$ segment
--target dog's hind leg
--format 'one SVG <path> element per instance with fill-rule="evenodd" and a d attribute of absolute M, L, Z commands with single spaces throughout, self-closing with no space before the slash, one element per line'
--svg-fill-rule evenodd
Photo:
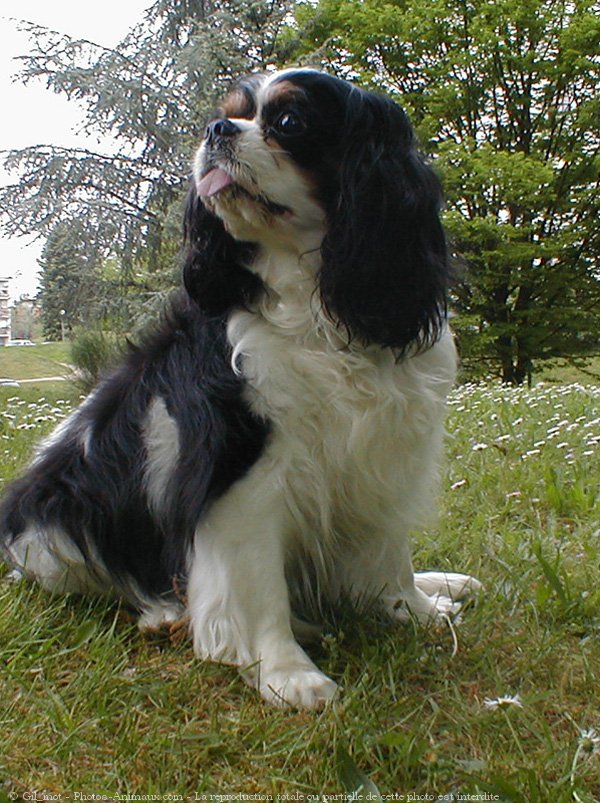
<path fill-rule="evenodd" d="M 15 579 L 22 577 L 36 581 L 47 591 L 58 594 L 73 593 L 88 593 L 105 594 L 110 593 L 110 582 L 106 572 L 100 564 L 84 556 L 75 543 L 58 527 L 42 529 L 39 525 L 30 524 L 10 541 L 2 545 L 13 571 L 11 577 Z"/>

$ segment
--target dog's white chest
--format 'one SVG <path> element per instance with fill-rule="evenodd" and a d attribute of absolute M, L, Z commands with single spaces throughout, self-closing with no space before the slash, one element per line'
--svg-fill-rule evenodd
<path fill-rule="evenodd" d="M 378 505 L 385 507 L 391 498 L 411 493 L 411 475 L 420 473 L 414 463 L 423 448 L 438 450 L 443 430 L 444 399 L 454 374 L 454 351 L 450 336 L 427 353 L 398 364 L 390 350 L 375 348 L 340 348 L 340 341 L 311 326 L 309 335 L 291 325 L 287 328 L 246 312 L 237 314 L 230 325 L 230 338 L 247 386 L 247 397 L 255 413 L 267 418 L 273 429 L 268 453 L 280 482 L 285 484 L 290 501 L 312 525 L 319 519 L 319 529 L 331 529 Z"/>
<path fill-rule="evenodd" d="M 399 369 L 391 355 L 380 349 L 354 351 L 329 343 L 325 337 L 313 332 L 308 336 L 297 336 L 258 317 L 245 314 L 244 334 L 233 346 L 239 350 L 238 365 L 241 369 L 248 388 L 247 397 L 254 411 L 269 420 L 274 428 L 283 434 L 300 438 L 312 452 L 325 442 L 339 455 L 340 451 L 349 451 L 349 442 L 359 429 L 366 427 L 376 439 L 380 428 L 367 422 L 371 417 L 394 419 L 402 416 L 402 395 L 399 391 L 397 376 Z"/>

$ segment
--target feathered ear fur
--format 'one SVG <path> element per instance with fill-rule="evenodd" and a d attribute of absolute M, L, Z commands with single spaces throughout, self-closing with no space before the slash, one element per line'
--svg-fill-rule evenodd
<path fill-rule="evenodd" d="M 440 221 L 441 189 L 437 177 L 417 150 L 414 134 L 405 113 L 394 103 L 381 97 L 353 89 L 347 98 L 338 195 L 328 203 L 329 228 L 322 247 L 323 260 L 320 278 L 320 292 L 325 309 L 347 329 L 350 337 L 395 348 L 402 354 L 411 344 L 424 349 L 438 338 L 446 315 L 446 294 L 450 279 L 446 242 Z"/>
<path fill-rule="evenodd" d="M 255 247 L 250 243 L 237 242 L 225 229 L 221 220 L 205 207 L 192 184 L 189 192 L 184 218 L 183 282 L 188 293 L 208 316 L 221 316 L 234 306 L 248 304 L 261 288 L 261 280 L 242 265 L 252 262 Z"/>

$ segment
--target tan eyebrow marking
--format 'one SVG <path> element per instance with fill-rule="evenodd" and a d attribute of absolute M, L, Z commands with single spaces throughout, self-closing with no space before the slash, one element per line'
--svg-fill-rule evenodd
<path fill-rule="evenodd" d="M 297 100 L 305 96 L 304 91 L 290 81 L 286 80 L 280 80 L 269 87 L 262 105 L 273 104 L 280 104 Z"/>
<path fill-rule="evenodd" d="M 253 119 L 256 112 L 256 102 L 253 96 L 247 91 L 245 91 L 241 88 L 236 88 L 229 93 L 224 100 L 218 110 L 221 116 L 228 118 L 247 119 Z"/>

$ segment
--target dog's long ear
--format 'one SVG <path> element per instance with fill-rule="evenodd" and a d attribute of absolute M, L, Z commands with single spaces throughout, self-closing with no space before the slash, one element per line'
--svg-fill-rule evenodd
<path fill-rule="evenodd" d="M 221 220 L 205 208 L 192 183 L 187 199 L 184 220 L 183 282 L 188 293 L 208 316 L 224 315 L 232 306 L 249 304 L 261 287 L 260 279 L 243 266 L 251 263 L 254 253 L 254 245 L 237 241 L 226 231 Z"/>
<path fill-rule="evenodd" d="M 331 317 L 347 329 L 349 335 L 364 342 L 393 347 L 402 353 L 412 344 L 423 349 L 438 339 L 446 313 L 446 294 L 450 279 L 446 241 L 440 220 L 441 190 L 437 177 L 417 150 L 414 134 L 405 113 L 395 104 L 385 98 L 355 90 L 349 94 L 343 133 L 342 156 L 337 197 L 330 202 L 328 233 L 323 241 L 320 286 L 322 302 Z"/>

